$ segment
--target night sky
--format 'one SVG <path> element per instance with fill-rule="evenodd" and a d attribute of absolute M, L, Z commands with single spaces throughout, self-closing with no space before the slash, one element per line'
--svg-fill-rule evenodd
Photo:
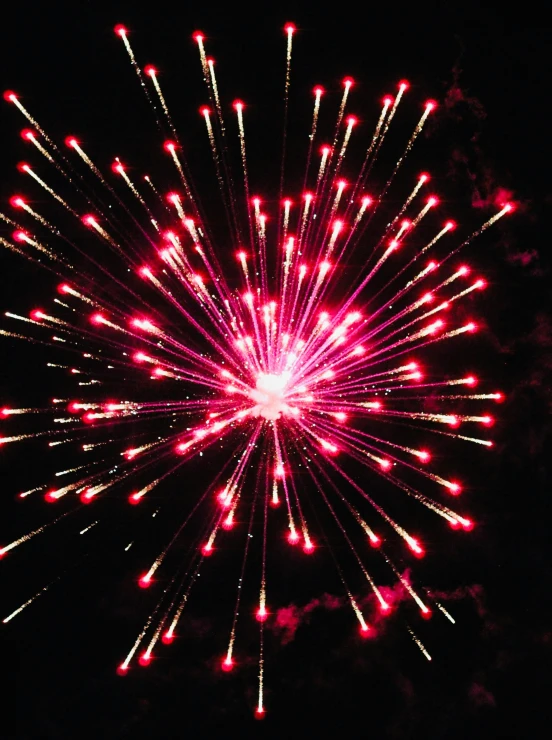
<path fill-rule="evenodd" d="M 192 31 L 204 30 L 227 103 L 239 96 L 252 105 L 247 130 L 263 133 L 250 139 L 251 178 L 261 192 L 277 179 L 281 126 L 281 104 L 285 57 L 284 22 L 296 23 L 290 119 L 310 126 L 312 84 L 337 91 L 344 75 L 358 79 L 350 109 L 373 124 L 374 103 L 406 77 L 413 102 L 436 98 L 440 108 L 407 166 L 413 174 L 428 169 L 447 216 L 476 225 L 491 216 L 502 198 L 512 198 L 518 209 L 462 254 L 490 284 L 472 307 L 484 329 L 470 347 L 470 362 L 489 390 L 503 390 L 508 400 L 489 409 L 497 418 L 492 452 L 457 445 L 455 465 L 467 484 L 463 504 L 478 524 L 471 534 L 446 533 L 432 518 L 420 528 L 429 552 L 423 562 L 412 562 L 418 583 L 429 588 L 456 617 L 454 627 L 439 615 L 427 623 L 408 612 L 378 624 L 375 640 L 360 640 L 325 547 L 312 560 L 296 559 L 275 539 L 269 562 L 271 608 L 285 608 L 286 627 L 266 629 L 266 720 L 255 721 L 257 624 L 244 607 L 236 655 L 240 668 L 228 677 L 217 668 L 227 643 L 240 549 L 229 552 L 230 565 L 205 573 L 179 629 L 180 638 L 146 669 L 136 667 L 123 679 L 114 674 L 155 602 L 155 596 L 136 588 L 135 578 L 167 536 L 179 507 L 169 505 L 159 526 L 122 506 L 104 510 L 113 516 L 104 529 L 79 540 L 66 526 L 62 535 L 27 545 L 3 560 L 0 569 L 1 617 L 62 572 L 64 577 L 0 633 L 4 707 L 0 715 L 0 739 L 148 738 L 161 740 L 223 736 L 401 738 L 421 739 L 500 738 L 531 739 L 547 736 L 552 639 L 550 517 L 552 321 L 550 314 L 550 127 L 546 99 L 551 72 L 552 30 L 497 11 L 442 8 L 414 4 L 408 13 L 337 5 L 325 12 L 303 2 L 255 7 L 152 3 L 143 12 L 131 3 L 56 2 L 13 5 L 0 28 L 1 87 L 14 89 L 56 142 L 75 132 L 106 170 L 116 154 L 142 171 L 155 173 L 161 155 L 156 129 L 114 25 L 124 22 L 140 62 L 158 65 L 166 96 L 196 172 L 211 163 L 198 108 L 206 100 Z M 15 502 L 16 493 L 55 471 L 41 441 L 5 446 L 0 452 L 0 543 L 7 542 L 52 515 L 42 500 Z M 47 373 L 45 362 L 54 360 L 49 350 L 1 338 L 0 405 L 41 406 L 64 392 L 61 376 Z M 59 280 L 16 256 L 0 252 L 0 310 L 23 314 L 49 300 Z M 9 196 L 32 188 L 14 167 L 20 159 L 39 159 L 19 137 L 23 117 L 1 101 L 0 210 L 10 213 Z M 197 465 L 183 479 L 186 492 L 204 486 L 206 471 Z M 404 621 L 413 625 L 434 659 L 429 664 L 411 640 Z M 122 558 L 120 543 L 132 531 L 139 542 L 131 558 Z M 253 567 L 251 600 L 259 577 Z M 290 153 L 297 145 L 291 128 Z M 201 148 L 189 144 L 201 136 Z"/>

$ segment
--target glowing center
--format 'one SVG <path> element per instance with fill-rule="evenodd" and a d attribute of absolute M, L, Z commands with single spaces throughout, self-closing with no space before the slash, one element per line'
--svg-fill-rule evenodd
<path fill-rule="evenodd" d="M 257 404 L 254 411 L 257 416 L 261 416 L 268 420 L 274 421 L 280 418 L 282 413 L 287 413 L 289 409 L 284 400 L 287 384 L 289 380 L 289 373 L 283 373 L 278 375 L 274 374 L 260 374 L 257 376 L 256 389 L 251 390 L 250 395 L 253 401 Z"/>

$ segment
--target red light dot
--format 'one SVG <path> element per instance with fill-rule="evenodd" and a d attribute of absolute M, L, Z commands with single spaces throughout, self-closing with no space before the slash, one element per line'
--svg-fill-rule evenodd
<path fill-rule="evenodd" d="M 353 78 L 349 77 L 345 77 L 343 81 L 343 85 L 347 88 L 349 88 L 353 86 L 354 85 L 354 81 Z"/>
<path fill-rule="evenodd" d="M 94 216 L 89 214 L 82 216 L 82 220 L 85 225 L 92 226 L 96 224 L 96 220 Z"/>
<path fill-rule="evenodd" d="M 319 96 L 323 95 L 325 91 L 323 87 L 319 85 L 318 85 L 314 87 L 313 92 L 314 94 Z"/>
<path fill-rule="evenodd" d="M 234 662 L 232 658 L 227 657 L 222 660 L 221 665 L 222 670 L 226 672 L 231 672 L 234 667 Z"/>
<path fill-rule="evenodd" d="M 482 423 L 486 426 L 492 426 L 494 423 L 494 419 L 492 416 L 488 415 L 487 414 L 484 418 L 483 416 Z"/>
<path fill-rule="evenodd" d="M 401 80 L 398 84 L 399 89 L 403 88 L 403 91 L 407 90 L 409 87 L 410 86 L 408 81 L 404 80 Z"/>
<path fill-rule="evenodd" d="M 119 24 L 114 27 L 114 32 L 118 35 L 122 37 L 126 35 L 128 32 L 127 28 L 123 25 Z"/>
<path fill-rule="evenodd" d="M 17 164 L 17 170 L 20 172 L 24 173 L 28 173 L 31 169 L 29 165 L 25 162 L 21 162 Z"/>
<path fill-rule="evenodd" d="M 6 102 L 15 102 L 18 98 L 18 96 L 14 91 L 10 90 L 6 90 L 3 94 L 3 97 Z"/>
<path fill-rule="evenodd" d="M 418 454 L 419 459 L 423 462 L 429 462 L 431 458 L 431 456 L 428 452 L 424 450 L 420 450 Z"/>
<path fill-rule="evenodd" d="M 289 23 L 284 27 L 285 32 L 289 34 L 293 34 L 296 30 L 295 24 Z"/>
<path fill-rule="evenodd" d="M 358 121 L 357 117 L 353 115 L 351 115 L 347 117 L 346 121 L 349 126 L 354 126 Z"/>
<path fill-rule="evenodd" d="M 452 221 L 454 220 L 449 220 L 444 224 L 444 228 L 448 230 L 448 231 L 453 230 L 456 228 L 456 222 Z"/>
<path fill-rule="evenodd" d="M 507 202 L 509 203 L 505 203 L 503 207 L 507 212 L 513 212 L 515 209 L 515 205 L 511 203 Z"/>
<path fill-rule="evenodd" d="M 238 112 L 243 110 L 244 106 L 244 102 L 238 99 L 233 102 L 233 108 Z"/>
<path fill-rule="evenodd" d="M 19 242 L 23 242 L 27 240 L 28 236 L 28 235 L 25 231 L 21 230 L 16 230 L 12 235 L 14 240 Z"/>
<path fill-rule="evenodd" d="M 465 531 L 471 531 L 474 527 L 475 526 L 472 520 L 464 518 L 460 521 L 460 523 Z"/>
<path fill-rule="evenodd" d="M 139 504 L 142 498 L 141 494 L 136 493 L 132 494 L 128 497 L 129 504 L 135 505 Z"/>
<path fill-rule="evenodd" d="M 500 403 L 504 401 L 504 394 L 500 392 L 496 392 L 494 395 L 494 400 L 498 403 Z"/>
<path fill-rule="evenodd" d="M 307 554 L 311 554 L 313 553 L 315 548 L 314 547 L 313 543 L 310 541 L 305 542 L 305 543 L 303 547 L 303 551 Z"/>
<path fill-rule="evenodd" d="M 389 106 L 393 104 L 394 100 L 393 96 L 387 95 L 383 98 L 383 101 L 382 101 L 385 106 Z"/>
<path fill-rule="evenodd" d="M 382 614 L 386 615 L 390 614 L 392 610 L 391 606 L 386 602 L 380 602 L 379 606 L 379 610 Z"/>
<path fill-rule="evenodd" d="M 430 180 L 430 176 L 428 173 L 424 172 L 422 173 L 421 173 L 418 179 L 423 183 L 427 182 Z"/>
<path fill-rule="evenodd" d="M 116 671 L 117 675 L 121 676 L 125 676 L 127 674 L 128 670 L 128 666 L 121 664 L 121 665 L 117 667 Z"/>
<path fill-rule="evenodd" d="M 150 587 L 152 580 L 151 576 L 147 573 L 143 575 L 142 575 L 138 581 L 139 586 L 144 589 Z"/>
<path fill-rule="evenodd" d="M 265 718 L 265 711 L 263 707 L 258 707 L 255 712 L 255 718 L 260 720 Z"/>
<path fill-rule="evenodd" d="M 290 543 L 294 544 L 298 543 L 299 539 L 299 537 L 298 533 L 294 531 L 290 531 L 287 538 Z"/>
<path fill-rule="evenodd" d="M 375 548 L 379 547 L 381 543 L 381 538 L 376 535 L 371 535 L 373 536 L 369 536 L 369 541 L 371 546 Z"/>
<path fill-rule="evenodd" d="M 427 607 L 424 607 L 420 609 L 421 616 L 425 619 L 427 620 L 431 618 L 432 614 L 431 610 Z"/>
<path fill-rule="evenodd" d="M 453 495 L 459 495 L 462 491 L 461 485 L 456 482 L 453 481 L 449 483 L 448 488 Z"/>
<path fill-rule="evenodd" d="M 259 607 L 259 608 L 256 612 L 256 617 L 257 621 L 262 622 L 266 621 L 268 617 L 268 612 L 265 608 Z"/>
<path fill-rule="evenodd" d="M 437 197 L 435 196 L 430 196 L 427 200 L 427 205 L 428 205 L 432 207 L 436 205 L 438 205 L 439 201 Z"/>
<path fill-rule="evenodd" d="M 23 207 L 26 203 L 23 197 L 19 195 L 13 195 L 15 196 L 11 196 L 9 201 L 11 206 L 15 208 L 19 208 Z"/>
<path fill-rule="evenodd" d="M 146 65 L 144 69 L 145 74 L 153 78 L 157 75 L 157 69 L 152 65 Z"/>
<path fill-rule="evenodd" d="M 369 626 L 365 624 L 360 626 L 359 630 L 361 637 L 365 638 L 369 636 L 371 631 Z"/>
<path fill-rule="evenodd" d="M 95 495 L 94 492 L 93 492 L 89 490 L 85 490 L 80 494 L 80 498 L 81 502 L 87 504 L 91 503 Z"/>
<path fill-rule="evenodd" d="M 203 33 L 200 31 L 196 31 L 193 35 L 193 39 L 198 43 L 202 42 L 203 41 L 205 37 Z"/>
<path fill-rule="evenodd" d="M 214 65 L 215 63 L 215 61 L 213 57 L 206 57 L 206 63 L 209 65 Z"/>
<path fill-rule="evenodd" d="M 43 320 L 41 319 L 45 318 L 45 314 L 40 309 L 36 309 L 32 311 L 30 315 L 33 320 L 38 321 Z"/>
<path fill-rule="evenodd" d="M 428 100 L 427 102 L 426 100 L 425 106 L 426 110 L 433 111 L 437 106 L 437 104 L 435 100 Z"/>
<path fill-rule="evenodd" d="M 21 137 L 25 140 L 30 141 L 34 138 L 36 137 L 36 133 L 34 130 L 26 128 L 21 131 Z"/>
<path fill-rule="evenodd" d="M 58 292 L 62 294 L 66 294 L 70 292 L 71 288 L 68 284 L 64 283 L 58 286 Z"/>
<path fill-rule="evenodd" d="M 125 170 L 124 166 L 120 162 L 116 160 L 117 161 L 114 161 L 111 167 L 113 172 L 117 173 L 118 174 L 122 174 Z"/>
<path fill-rule="evenodd" d="M 164 142 L 163 146 L 164 150 L 172 154 L 176 149 L 176 144 L 173 140 L 168 140 Z"/>
<path fill-rule="evenodd" d="M 57 492 L 55 491 L 48 491 L 44 496 L 45 501 L 49 503 L 52 503 L 58 500 Z"/>
<path fill-rule="evenodd" d="M 149 665 L 151 661 L 151 654 L 150 654 L 146 652 L 139 657 L 139 664 L 144 667 Z"/>
<path fill-rule="evenodd" d="M 171 644 L 174 640 L 174 633 L 170 631 L 168 631 L 163 634 L 161 639 L 164 644 Z"/>
<path fill-rule="evenodd" d="M 78 141 L 75 137 L 71 136 L 67 136 L 65 139 L 65 143 L 68 147 L 75 148 L 78 146 Z"/>
<path fill-rule="evenodd" d="M 448 520 L 449 526 L 453 529 L 457 529 L 461 526 L 459 521 L 455 519 L 450 519 Z"/>
<path fill-rule="evenodd" d="M 204 556 L 210 556 L 213 552 L 213 547 L 211 544 L 207 543 L 202 548 L 202 552 Z"/>
<path fill-rule="evenodd" d="M 206 117 L 209 116 L 211 112 L 208 106 L 202 106 L 200 109 L 201 116 L 202 115 Z"/>

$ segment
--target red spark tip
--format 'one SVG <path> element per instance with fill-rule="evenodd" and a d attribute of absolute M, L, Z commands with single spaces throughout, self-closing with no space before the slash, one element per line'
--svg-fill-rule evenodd
<path fill-rule="evenodd" d="M 478 328 L 476 324 L 474 322 L 470 322 L 466 325 L 465 329 L 471 333 L 473 333 L 478 330 L 476 329 Z"/>
<path fill-rule="evenodd" d="M 0 415 L 4 416 L 5 417 L 9 416 L 11 410 L 9 408 L 5 407 L 0 410 Z"/>
<path fill-rule="evenodd" d="M 91 323 L 98 325 L 104 323 L 105 319 L 105 317 L 100 313 L 94 313 L 90 318 Z"/>
<path fill-rule="evenodd" d="M 166 140 L 163 145 L 164 150 L 171 154 L 175 152 L 177 146 L 175 142 L 171 140 Z"/>
<path fill-rule="evenodd" d="M 32 130 L 34 129 L 24 128 L 20 133 L 21 137 L 25 140 L 30 141 L 36 136 L 36 131 Z"/>
<path fill-rule="evenodd" d="M 430 453 L 425 450 L 419 450 L 417 454 L 418 458 L 423 462 L 428 462 L 432 459 Z"/>
<path fill-rule="evenodd" d="M 271 498 L 269 504 L 271 507 L 275 509 L 279 507 L 280 505 L 280 500 L 278 499 Z"/>
<path fill-rule="evenodd" d="M 504 401 L 505 397 L 503 393 L 501 392 L 497 392 L 493 394 L 494 399 L 497 403 L 501 403 Z"/>
<path fill-rule="evenodd" d="M 167 200 L 171 203 L 175 204 L 180 201 L 180 195 L 175 192 L 169 192 L 166 196 Z M 173 231 L 169 231 L 164 232 L 164 237 L 169 239 L 175 236 Z"/>
<path fill-rule="evenodd" d="M 62 294 L 66 294 L 70 292 L 71 290 L 71 286 L 65 283 L 63 283 L 57 286 L 59 287 L 57 288 L 58 292 Z"/>
<path fill-rule="evenodd" d="M 431 619 L 432 615 L 432 611 L 427 607 L 423 606 L 425 607 L 420 608 L 420 612 L 422 617 L 427 620 Z"/>
<path fill-rule="evenodd" d="M 142 496 L 138 493 L 132 493 L 128 498 L 129 503 L 133 505 L 135 505 L 139 504 L 142 498 Z"/>
<path fill-rule="evenodd" d="M 410 83 L 404 79 L 398 82 L 398 88 L 404 90 L 402 91 L 406 91 L 410 86 Z"/>
<path fill-rule="evenodd" d="M 234 662 L 232 658 L 225 657 L 221 662 L 221 667 L 223 671 L 228 672 L 232 671 L 234 667 Z"/>
<path fill-rule="evenodd" d="M 140 656 L 138 661 L 141 666 L 145 667 L 149 665 L 151 661 L 151 654 L 146 651 Z"/>
<path fill-rule="evenodd" d="M 515 205 L 512 203 L 508 202 L 503 205 L 504 210 L 507 212 L 511 213 L 515 211 Z"/>
<path fill-rule="evenodd" d="M 314 87 L 313 92 L 315 96 L 320 96 L 324 94 L 325 92 L 324 88 L 322 86 L 318 85 Z"/>
<path fill-rule="evenodd" d="M 462 492 L 462 488 L 459 483 L 455 482 L 456 481 L 451 481 L 447 486 L 450 492 L 454 495 L 458 495 Z"/>
<path fill-rule="evenodd" d="M 384 106 L 389 106 L 393 104 L 394 100 L 394 98 L 390 95 L 386 95 L 383 99 L 382 101 Z"/>
<path fill-rule="evenodd" d="M 30 171 L 31 167 L 25 162 L 19 162 L 16 167 L 19 172 L 26 173 Z"/>
<path fill-rule="evenodd" d="M 156 68 L 152 65 L 146 65 L 144 68 L 144 73 L 152 78 L 156 76 L 158 72 Z"/>
<path fill-rule="evenodd" d="M 297 532 L 295 531 L 290 531 L 287 538 L 290 543 L 293 544 L 297 544 L 299 540 L 299 536 Z"/>
<path fill-rule="evenodd" d="M 351 127 L 355 125 L 358 121 L 357 117 L 353 115 L 349 115 L 346 120 L 346 123 Z"/>
<path fill-rule="evenodd" d="M 128 666 L 124 665 L 126 664 L 122 664 L 117 667 L 116 671 L 117 675 L 121 676 L 125 676 L 127 674 L 128 670 Z"/>
<path fill-rule="evenodd" d="M 320 148 L 320 153 L 323 155 L 327 156 L 329 155 L 331 151 L 331 147 L 328 145 L 322 145 Z"/>
<path fill-rule="evenodd" d="M 386 471 L 389 470 L 392 464 L 389 460 L 385 459 L 382 459 L 379 464 L 382 469 Z"/>
<path fill-rule="evenodd" d="M 369 538 L 370 545 L 375 548 L 379 547 L 381 544 L 381 538 L 376 535 L 370 535 Z"/>
<path fill-rule="evenodd" d="M 174 633 L 169 630 L 163 634 L 161 639 L 164 644 L 170 644 L 174 641 L 175 637 L 174 638 Z"/>
<path fill-rule="evenodd" d="M 461 526 L 459 521 L 456 519 L 450 519 L 449 518 L 448 523 L 451 528 L 456 530 Z"/>
<path fill-rule="evenodd" d="M 111 168 L 114 173 L 121 174 L 125 171 L 125 167 L 124 166 L 120 161 L 116 160 L 112 163 Z"/>
<path fill-rule="evenodd" d="M 66 145 L 67 146 L 71 148 L 76 148 L 77 147 L 79 142 L 78 141 L 74 136 L 67 136 L 64 141 Z"/>
<path fill-rule="evenodd" d="M 256 617 L 257 621 L 262 622 L 266 621 L 269 615 L 268 611 L 264 608 L 263 607 L 259 607 L 259 608 L 256 612 Z"/>
<path fill-rule="evenodd" d="M 89 226 L 93 226 L 97 223 L 96 219 L 93 215 L 89 214 L 85 214 L 87 215 L 82 216 L 82 221 L 85 225 Z"/>
<path fill-rule="evenodd" d="M 428 206 L 432 207 L 436 205 L 438 205 L 439 201 L 437 197 L 435 196 L 431 196 L 426 200 Z"/>
<path fill-rule="evenodd" d="M 465 531 L 469 531 L 473 530 L 474 526 L 475 526 L 473 521 L 469 519 L 465 518 L 460 519 L 460 523 L 462 527 Z"/>
<path fill-rule="evenodd" d="M 3 97 L 6 102 L 12 102 L 12 103 L 18 100 L 18 96 L 14 91 L 10 90 L 6 90 L 3 94 Z"/>
<path fill-rule="evenodd" d="M 255 711 L 255 718 L 260 720 L 265 718 L 265 709 L 262 707 L 258 707 Z"/>
<path fill-rule="evenodd" d="M 360 635 L 362 638 L 366 638 L 371 636 L 371 630 L 369 626 L 365 624 L 359 626 L 359 631 Z"/>
<path fill-rule="evenodd" d="M 372 204 L 373 201 L 371 197 L 369 196 L 363 196 L 361 200 L 361 204 L 365 207 L 366 207 Z"/>
<path fill-rule="evenodd" d="M 93 413 L 92 412 L 88 412 L 82 416 L 82 420 L 86 423 L 92 423 L 95 421 L 95 417 Z"/>
<path fill-rule="evenodd" d="M 444 225 L 444 227 L 447 231 L 454 230 L 456 227 L 456 222 L 452 220 L 448 220 Z"/>
<path fill-rule="evenodd" d="M 38 309 L 34 309 L 36 310 L 31 311 L 30 315 L 33 320 L 38 321 L 39 321 L 45 318 L 45 315 L 42 310 Z"/>
<path fill-rule="evenodd" d="M 58 498 L 57 491 L 53 490 L 52 491 L 48 491 L 44 496 L 44 500 L 49 503 L 57 502 Z"/>
<path fill-rule="evenodd" d="M 425 555 L 425 551 L 418 541 L 418 540 L 414 538 L 410 538 L 407 544 L 416 557 L 420 558 Z"/>
<path fill-rule="evenodd" d="M 215 63 L 215 61 L 213 57 L 206 57 L 206 63 L 209 65 L 214 65 Z"/>
<path fill-rule="evenodd" d="M 203 41 L 205 37 L 202 31 L 195 31 L 192 37 L 198 44 L 202 42 L 204 42 Z"/>
<path fill-rule="evenodd" d="M 282 205 L 285 207 L 289 208 L 293 205 L 293 201 L 289 198 L 284 198 L 282 202 Z"/>
<path fill-rule="evenodd" d="M 349 88 L 353 86 L 354 85 L 354 81 L 353 78 L 349 77 L 347 77 L 343 79 L 343 84 L 345 88 Z"/>
<path fill-rule="evenodd" d="M 82 503 L 87 504 L 91 503 L 95 495 L 94 492 L 89 489 L 87 489 L 80 494 L 80 499 Z"/>
<path fill-rule="evenodd" d="M 430 112 L 434 110 L 437 106 L 437 102 L 435 100 L 431 99 L 425 102 L 425 109 Z"/>
<path fill-rule="evenodd" d="M 386 602 L 380 602 L 379 605 L 379 609 L 380 613 L 384 615 L 388 615 L 392 612 L 392 608 L 390 604 Z"/>
<path fill-rule="evenodd" d="M 482 423 L 486 426 L 493 426 L 495 421 L 493 417 L 489 415 L 487 415 L 482 418 Z"/>
<path fill-rule="evenodd" d="M 212 545 L 210 543 L 206 543 L 201 549 L 204 556 L 209 556 L 213 553 L 214 549 Z"/>
<path fill-rule="evenodd" d="M 9 201 L 11 206 L 15 208 L 22 208 L 26 203 L 23 197 L 19 195 L 13 195 L 15 196 L 10 197 Z"/>
<path fill-rule="evenodd" d="M 309 540 L 304 543 L 303 547 L 303 551 L 307 554 L 311 554 L 313 553 L 315 548 L 313 543 Z"/>
<path fill-rule="evenodd" d="M 149 588 L 152 583 L 152 579 L 148 572 L 140 577 L 138 581 L 138 585 L 142 588 Z"/>
<path fill-rule="evenodd" d="M 477 385 L 478 379 L 474 376 L 469 376 L 465 377 L 464 381 L 468 386 L 472 387 L 476 385 Z"/>
<path fill-rule="evenodd" d="M 200 114 L 204 116 L 204 117 L 208 117 L 211 113 L 211 111 L 208 106 L 203 106 L 198 110 L 200 110 Z"/>
<path fill-rule="evenodd" d="M 236 111 L 240 112 L 242 111 L 244 107 L 244 102 L 238 99 L 233 102 L 233 107 Z"/>
<path fill-rule="evenodd" d="M 292 34 L 297 30 L 295 25 L 292 23 L 287 23 L 284 28 L 285 32 L 288 34 Z"/>
<path fill-rule="evenodd" d="M 128 30 L 125 26 L 121 24 L 117 24 L 114 28 L 114 32 L 121 37 L 127 36 Z"/>
<path fill-rule="evenodd" d="M 487 282 L 483 279 L 479 279 L 474 283 L 473 287 L 479 289 L 485 289 L 487 286 Z"/>

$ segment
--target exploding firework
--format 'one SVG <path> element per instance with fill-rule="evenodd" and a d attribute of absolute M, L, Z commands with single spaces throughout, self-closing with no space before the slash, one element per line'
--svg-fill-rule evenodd
<path fill-rule="evenodd" d="M 438 199 L 428 190 L 429 174 L 405 174 L 406 195 L 389 197 L 398 174 L 437 103 L 423 102 L 386 179 L 374 175 L 409 88 L 403 80 L 374 113 L 372 128 L 348 113 L 354 82 L 346 77 L 337 100 L 323 104 L 324 88 L 314 87 L 311 120 L 292 123 L 308 137 L 300 177 L 290 178 L 286 156 L 294 26 L 285 26 L 286 54 L 282 154 L 273 189 L 257 197 L 248 170 L 247 106 L 239 99 L 226 106 L 201 32 L 194 35 L 210 106 L 200 108 L 221 201 L 216 225 L 207 217 L 155 69 L 138 65 L 125 27 L 115 27 L 163 136 L 158 145 L 179 185 L 169 191 L 147 174 L 138 181 L 120 157 L 104 172 L 75 135 L 57 144 L 27 109 L 19 94 L 7 90 L 3 97 L 27 119 L 22 138 L 38 152 L 37 164 L 19 164 L 31 192 L 47 194 L 60 218 L 53 223 L 26 194 L 13 195 L 10 214 L 0 213 L 6 231 L 1 244 L 62 279 L 50 308 L 34 308 L 27 317 L 9 312 L 1 335 L 44 345 L 60 354 L 47 365 L 75 382 L 75 395 L 54 398 L 48 408 L 1 408 L 2 446 L 39 438 L 63 463 L 51 482 L 37 482 L 19 498 L 42 495 L 47 503 L 64 508 L 47 523 L 1 547 L 0 557 L 62 525 L 76 512 L 90 516 L 79 534 L 103 527 L 102 501 L 124 497 L 139 510 L 174 494 L 174 485 L 186 480 L 186 512 L 138 580 L 139 587 L 165 587 L 117 671 L 123 676 L 134 662 L 147 666 L 160 642 L 171 644 L 199 574 L 221 557 L 232 537 L 241 547 L 235 598 L 221 668 L 232 671 L 247 561 L 258 557 L 259 577 L 255 615 L 260 627 L 257 716 L 264 716 L 264 641 L 269 612 L 268 531 L 280 530 L 309 557 L 322 541 L 330 551 L 361 636 L 372 632 L 366 604 L 375 605 L 383 615 L 393 610 L 388 588 L 379 585 L 372 563 L 378 558 L 425 619 L 433 614 L 430 596 L 414 586 L 402 560 L 425 555 L 423 541 L 402 520 L 397 501 L 410 499 L 452 530 L 471 530 L 473 522 L 455 500 L 463 486 L 432 461 L 431 448 L 446 441 L 492 448 L 484 430 L 494 422 L 486 404 L 503 400 L 500 392 L 475 390 L 478 378 L 463 369 L 462 356 L 478 324 L 457 307 L 486 285 L 454 256 L 514 207 L 506 202 L 474 231 L 459 239 L 454 221 L 438 218 Z M 458 353 L 457 374 L 440 374 L 431 354 L 440 345 Z M 348 570 L 340 562 L 344 545 L 371 596 L 355 596 Z M 210 468 L 217 466 L 207 487 L 190 486 L 186 465 Z M 8 623 L 50 588 L 53 580 L 3 618 Z M 170 559 L 184 536 L 192 545 L 186 559 Z M 362 157 L 349 155 L 354 136 L 364 140 Z M 326 109 L 330 123 L 328 144 L 319 136 Z M 407 630 L 428 661 L 431 656 L 409 624 Z M 39 430 L 25 425 L 27 417 L 43 419 Z M 331 549 L 333 536 L 341 537 L 340 548 Z M 395 490 L 392 508 L 384 491 Z"/>

